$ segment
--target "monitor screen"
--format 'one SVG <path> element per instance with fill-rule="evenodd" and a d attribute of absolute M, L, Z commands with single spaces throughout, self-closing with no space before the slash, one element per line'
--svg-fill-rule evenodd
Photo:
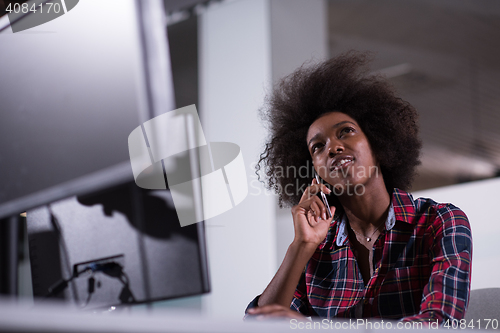
<path fill-rule="evenodd" d="M 125 182 L 133 179 L 128 152 L 127 139 L 132 130 L 151 117 L 146 101 L 148 97 L 148 83 L 145 79 L 145 68 L 154 68 L 145 57 L 144 35 L 141 29 L 142 20 L 138 14 L 139 2 L 131 0 L 114 0 L 104 1 L 89 0 L 78 2 L 70 11 L 45 23 L 19 31 L 9 25 L 9 14 L 0 18 L 0 171 L 0 218 L 23 212 L 31 208 L 73 195 L 88 193 Z M 21 24 L 37 14 L 30 12 L 13 25 Z M 27 1 L 30 6 L 44 1 Z M 166 47 L 166 33 L 165 39 L 157 45 Z M 172 96 L 173 92 L 165 92 L 165 96 Z M 165 77 L 171 73 L 161 73 Z"/>
<path fill-rule="evenodd" d="M 205 251 L 203 222 L 181 228 L 169 190 L 152 191 L 139 188 L 134 182 L 128 148 L 128 136 L 135 129 L 149 119 L 175 108 L 165 23 L 161 14 L 164 9 L 162 0 L 70 0 L 54 0 L 64 11 L 42 23 L 33 11 L 20 15 L 11 22 L 11 14 L 0 17 L 0 153 L 0 218 L 28 211 L 27 216 L 34 295 L 41 298 L 61 298 L 87 309 L 123 304 L 132 304 L 197 294 L 209 291 Z M 46 8 L 47 0 L 29 0 L 27 8 Z"/>

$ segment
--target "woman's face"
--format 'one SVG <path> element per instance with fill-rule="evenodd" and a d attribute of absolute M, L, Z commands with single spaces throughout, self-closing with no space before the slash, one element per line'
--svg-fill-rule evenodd
<path fill-rule="evenodd" d="M 351 191 L 352 193 L 356 189 L 358 193 L 370 184 L 376 178 L 380 181 L 382 177 L 378 163 L 373 153 L 367 138 L 356 121 L 346 114 L 339 112 L 332 112 L 324 115 L 317 119 L 309 128 L 307 135 L 307 146 L 312 158 L 315 169 L 319 176 L 325 181 L 334 187 L 334 190 Z"/>

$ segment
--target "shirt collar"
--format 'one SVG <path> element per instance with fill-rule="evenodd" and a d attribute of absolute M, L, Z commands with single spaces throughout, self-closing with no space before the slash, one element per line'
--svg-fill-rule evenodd
<path fill-rule="evenodd" d="M 415 221 L 414 217 L 415 215 L 415 209 L 413 197 L 408 193 L 398 189 L 394 189 L 390 206 L 385 224 L 385 230 L 391 230 L 397 221 L 413 224 Z M 336 218 L 337 224 L 340 219 L 334 241 L 337 246 L 342 246 L 348 238 L 347 222 L 348 222 L 346 214 L 344 213 Z"/>
<path fill-rule="evenodd" d="M 345 242 L 346 241 L 348 236 L 347 225 L 347 215 L 344 213 L 341 218 L 341 221 L 339 225 L 336 237 L 336 245 L 338 246 L 342 246 Z M 394 226 L 396 221 L 394 209 L 392 202 L 389 208 L 388 215 L 385 224 L 385 229 L 387 230 L 391 230 Z"/>
<path fill-rule="evenodd" d="M 347 238 L 347 231 L 346 227 L 347 221 L 347 217 L 345 213 L 341 215 L 342 216 L 340 224 L 337 230 L 336 241 L 336 245 L 338 246 L 342 246 L 346 240 Z"/>
<path fill-rule="evenodd" d="M 417 223 L 417 219 L 415 219 L 416 211 L 415 202 L 411 194 L 401 190 L 395 188 L 393 192 L 392 199 L 392 204 L 394 207 L 395 220 L 399 221 L 404 222 L 411 224 Z"/>

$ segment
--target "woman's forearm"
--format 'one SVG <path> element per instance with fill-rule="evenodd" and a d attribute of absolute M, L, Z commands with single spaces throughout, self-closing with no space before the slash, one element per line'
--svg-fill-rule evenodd
<path fill-rule="evenodd" d="M 277 304 L 289 307 L 293 298 L 294 293 L 305 266 L 316 249 L 317 245 L 310 243 L 293 242 L 289 247 L 282 263 L 276 274 L 260 297 L 258 302 L 258 306 L 262 306 L 272 304 Z"/>
<path fill-rule="evenodd" d="M 324 204 L 316 194 L 323 190 L 327 193 L 331 191 L 324 185 L 319 183 L 314 179 L 311 185 L 304 192 L 298 205 L 292 207 L 292 212 L 295 233 L 294 240 L 289 247 L 282 263 L 276 274 L 260 297 L 258 303 L 259 306 L 274 304 L 290 307 L 293 296 L 305 266 L 315 251 L 317 247 L 325 238 L 328 232 L 335 210 L 333 206 L 330 211 L 332 217 L 327 218 L 326 208 Z"/>

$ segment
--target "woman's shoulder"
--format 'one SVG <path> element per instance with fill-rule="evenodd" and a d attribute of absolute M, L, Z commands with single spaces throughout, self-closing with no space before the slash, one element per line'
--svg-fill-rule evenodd
<path fill-rule="evenodd" d="M 397 189 L 396 188 L 394 194 L 397 198 L 397 202 L 404 202 L 407 211 L 411 211 L 411 215 L 418 220 L 427 220 L 428 223 L 432 223 L 436 226 L 445 226 L 445 228 L 455 227 L 453 226 L 461 225 L 470 229 L 469 221 L 467 215 L 463 210 L 451 203 L 445 203 L 437 202 L 431 198 L 421 197 L 414 199 L 411 194 Z M 408 207 L 411 201 L 413 207 Z"/>
<path fill-rule="evenodd" d="M 445 236 L 453 234 L 461 234 L 467 237 L 471 238 L 471 229 L 468 217 L 463 210 L 451 203 L 441 203 L 429 198 L 419 198 L 415 200 L 419 213 L 422 214 L 427 214 L 429 218 L 428 221 L 428 225 L 434 230 L 436 234 L 441 233 Z"/>

